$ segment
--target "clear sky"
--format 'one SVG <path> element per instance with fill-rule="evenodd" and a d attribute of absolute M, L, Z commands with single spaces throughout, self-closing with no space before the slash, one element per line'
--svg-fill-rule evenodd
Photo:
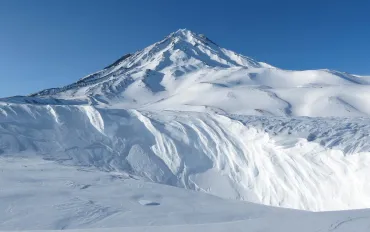
<path fill-rule="evenodd" d="M 285 69 L 315 69 L 326 68 L 359 74 L 370 75 L 370 0 L 364 0 L 239 0 L 99 0 L 0 0 L 0 97 L 27 94 L 50 87 L 56 87 L 68 84 L 111 63 L 124 54 L 135 51 L 158 41 L 170 33 L 180 28 L 186 28 L 198 33 L 203 33 L 223 47 Z"/>

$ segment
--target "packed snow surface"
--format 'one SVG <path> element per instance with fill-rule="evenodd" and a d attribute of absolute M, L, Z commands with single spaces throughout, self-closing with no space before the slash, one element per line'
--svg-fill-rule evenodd
<path fill-rule="evenodd" d="M 286 71 L 222 48 L 207 37 L 183 29 L 171 34 L 161 41 L 133 54 L 127 54 L 106 68 L 65 87 L 44 90 L 29 96 L 19 96 L 0 99 L 0 230 L 37 230 L 84 229 L 82 231 L 128 231 L 226 231 L 300 231 L 370 231 L 370 212 L 366 210 L 315 213 L 289 209 L 275 208 L 270 206 L 316 211 L 360 209 L 370 207 L 370 107 L 367 103 L 370 96 L 370 78 L 329 70 Z"/>
<path fill-rule="evenodd" d="M 316 213 L 276 208 L 244 202 L 221 199 L 207 194 L 188 191 L 178 188 L 146 182 L 137 177 L 128 174 L 113 172 L 101 172 L 89 167 L 76 167 L 61 165 L 35 157 L 22 158 L 18 157 L 0 157 L 0 187 L 0 231 L 39 231 L 60 230 L 84 232 L 108 232 L 127 231 L 131 232 L 156 231 L 227 231 L 306 231 L 328 231 L 345 232 L 350 231 L 367 232 L 370 227 L 370 210 L 364 210 Z"/>

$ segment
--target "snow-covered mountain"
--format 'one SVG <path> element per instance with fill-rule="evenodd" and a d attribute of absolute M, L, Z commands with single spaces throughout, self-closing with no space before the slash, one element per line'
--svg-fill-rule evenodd
<path fill-rule="evenodd" d="M 283 70 L 222 48 L 204 35 L 199 35 L 188 30 L 182 29 L 169 35 L 161 41 L 133 54 L 127 54 L 109 66 L 102 70 L 87 76 L 72 84 L 61 88 L 47 89 L 31 95 L 29 99 L 8 99 L 8 101 L 21 101 L 36 102 L 42 104 L 54 104 L 54 100 L 47 100 L 51 97 L 62 101 L 69 100 L 69 104 L 83 104 L 88 103 L 102 107 L 153 110 L 163 110 L 219 112 L 248 115 L 303 116 L 321 117 L 334 116 L 343 116 L 347 117 L 366 116 L 370 115 L 370 107 L 367 103 L 370 96 L 370 78 L 329 70 L 319 70 L 297 71 Z"/>
<path fill-rule="evenodd" d="M 262 204 L 315 211 L 353 209 L 370 207 L 370 104 L 370 78 L 329 70 L 289 71 L 280 69 L 223 48 L 205 36 L 183 29 L 170 34 L 161 41 L 133 54 L 128 54 L 102 70 L 87 76 L 68 86 L 44 90 L 28 96 L 19 96 L 0 99 L 0 166 L 16 165 L 21 162 L 27 163 L 23 169 L 37 176 L 28 178 L 18 167 L 14 169 L 21 173 L 22 178 L 10 174 L 4 175 L 0 182 L 10 186 L 9 192 L 0 193 L 0 212 L 6 212 L 0 224 L 0 229 L 16 228 L 20 221 L 12 221 L 14 211 L 19 218 L 28 217 L 23 208 L 16 210 L 18 198 L 2 203 L 1 199 L 13 199 L 11 195 L 20 196 L 24 193 L 14 181 L 20 180 L 32 185 L 38 183 L 44 169 L 29 170 L 28 165 L 46 162 L 56 170 L 55 176 L 47 172 L 60 188 L 58 173 L 72 182 L 90 182 L 94 184 L 81 183 L 81 189 L 113 182 L 105 181 L 111 173 L 122 175 L 135 182 L 133 178 L 152 182 L 146 188 L 158 189 L 159 193 L 151 198 L 158 199 L 168 189 L 152 183 L 164 184 L 209 193 L 223 198 L 243 200 Z M 52 225 L 39 222 L 44 226 L 30 228 L 62 229 L 67 228 L 82 228 L 86 225 L 122 226 L 117 222 L 122 220 L 111 202 L 101 202 L 99 206 L 85 199 L 96 199 L 90 195 L 75 199 L 63 198 L 54 199 L 55 192 L 35 190 L 35 195 L 44 194 L 50 196 L 41 201 L 49 211 L 49 202 L 64 202 L 55 212 L 61 219 Z M 73 207 L 87 209 L 91 214 L 87 217 L 76 214 L 85 224 L 67 217 Z M 82 179 L 64 174 L 67 167 L 77 171 Z M 126 196 L 136 202 L 145 197 L 136 192 Z M 212 221 L 208 213 L 195 210 L 200 215 L 204 215 L 198 220 Z M 86 179 L 81 169 L 94 173 L 95 179 Z M 203 199 L 199 196 L 183 194 L 185 199 Z M 234 204 L 218 208 L 231 212 Z M 265 209 L 261 206 L 252 211 L 258 215 Z M 164 214 L 160 210 L 154 220 L 160 220 Z M 188 209 L 175 218 L 183 217 L 192 210 Z M 239 220 L 242 210 L 236 215 L 232 220 Z M 147 186 L 146 182 L 139 182 L 139 186 Z M 27 200 L 25 208 L 33 201 Z M 196 220 L 196 213 L 189 221 Z M 71 194 L 71 189 L 62 190 Z M 148 221 L 140 225 L 149 225 Z M 124 186 L 125 191 L 132 191 Z"/>

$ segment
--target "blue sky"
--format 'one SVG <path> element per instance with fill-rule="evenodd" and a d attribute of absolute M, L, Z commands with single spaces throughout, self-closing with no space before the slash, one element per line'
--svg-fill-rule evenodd
<path fill-rule="evenodd" d="M 62 0 L 0 0 L 0 97 L 15 95 L 25 95 L 45 88 L 62 86 L 100 69 L 111 63 L 124 54 L 135 51 L 160 40 L 171 32 L 181 28 L 186 28 L 199 33 L 203 33 L 223 47 L 285 69 L 312 69 L 327 68 L 359 74 L 370 75 L 370 1 L 366 0 L 347 1 L 343 0 L 281 0 L 240 1 L 194 0 L 179 1 L 173 0 Z"/>

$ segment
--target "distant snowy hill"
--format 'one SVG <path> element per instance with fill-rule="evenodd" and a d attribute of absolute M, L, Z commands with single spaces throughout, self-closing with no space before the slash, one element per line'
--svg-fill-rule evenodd
<path fill-rule="evenodd" d="M 205 36 L 183 29 L 171 34 L 161 41 L 133 54 L 128 54 L 102 70 L 85 77 L 68 86 L 44 90 L 28 96 L 19 96 L 0 99 L 0 166 L 4 175 L 0 175 L 0 229 L 58 229 L 108 227 L 220 223 L 221 228 L 243 228 L 247 225 L 262 231 L 275 231 L 276 225 L 283 231 L 297 231 L 300 225 L 282 226 L 278 215 L 285 215 L 283 221 L 305 220 L 306 225 L 314 223 L 316 227 L 307 227 L 305 231 L 344 231 L 356 224 L 364 232 L 370 226 L 364 218 L 369 218 L 369 211 L 363 210 L 350 212 L 319 214 L 246 204 L 232 215 L 235 202 L 209 196 L 209 201 L 201 194 L 159 185 L 163 184 L 212 194 L 225 199 L 241 200 L 273 206 L 315 211 L 355 209 L 370 207 L 370 97 L 370 78 L 329 70 L 287 71 L 254 60 L 221 47 Z M 47 218 L 47 221 L 37 221 L 28 213 L 33 201 L 42 205 L 37 215 Z M 98 189 L 106 186 L 113 201 L 97 200 L 103 193 Z M 195 203 L 185 208 L 190 198 L 204 205 L 205 210 L 196 208 Z M 123 175 L 125 183 L 119 191 L 115 185 Z M 212 213 L 211 204 L 220 204 L 212 209 L 226 212 L 222 214 Z M 147 211 L 148 205 L 161 209 Z M 117 203 L 121 194 L 125 199 L 123 203 Z M 270 227 L 264 227 L 266 221 L 273 222 Z M 179 193 L 182 199 L 172 200 Z M 171 203 L 180 204 L 184 205 L 177 208 Z M 7 186 L 7 190 L 2 192 L 1 186 Z M 68 175 L 68 170 L 79 175 Z M 144 231 L 144 227 L 131 230 Z M 163 219 L 171 216 L 173 221 Z M 153 218 L 147 218 L 148 211 Z M 196 226 L 199 232 L 204 228 Z M 169 197 L 169 202 L 162 204 Z"/>

